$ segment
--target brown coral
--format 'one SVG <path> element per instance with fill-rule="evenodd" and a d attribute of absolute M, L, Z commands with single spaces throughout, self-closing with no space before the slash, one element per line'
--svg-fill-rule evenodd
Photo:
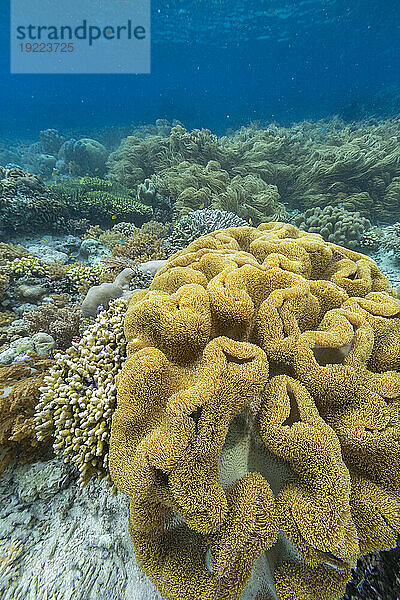
<path fill-rule="evenodd" d="M 163 244 L 163 240 L 152 233 L 140 233 L 132 235 L 129 239 L 122 243 L 114 246 L 112 250 L 113 256 L 118 257 L 125 257 L 138 262 L 145 262 L 151 260 L 158 260 L 166 258 L 165 252 L 162 248 Z"/>
<path fill-rule="evenodd" d="M 27 325 L 28 333 L 33 334 L 39 332 L 44 332 L 50 334 L 56 342 L 56 347 L 60 349 L 65 350 L 70 347 L 73 341 L 79 341 L 80 327 L 83 321 L 83 315 L 80 306 L 71 307 L 70 306 L 59 308 L 54 304 L 44 304 L 37 309 L 38 310 L 26 312 L 24 318 Z"/>
<path fill-rule="evenodd" d="M 34 411 L 40 396 L 39 388 L 43 385 L 44 378 L 54 361 L 46 357 L 31 354 L 28 360 L 21 363 L 0 367 L 0 382 L 1 386 L 0 407 L 0 473 L 10 464 L 17 454 L 19 461 L 26 462 L 34 459 L 44 450 L 44 444 L 37 441 L 35 433 Z"/>
<path fill-rule="evenodd" d="M 128 357 L 119 377 L 118 404 L 113 420 L 110 446 L 110 472 L 116 486 L 131 497 L 130 532 L 139 562 L 163 594 L 174 600 L 237 600 L 250 579 L 256 558 L 265 561 L 265 580 L 259 579 L 259 588 L 274 586 L 278 600 L 330 600 L 342 594 L 360 553 L 393 547 L 400 532 L 400 428 L 399 421 L 400 373 L 400 303 L 372 259 L 282 223 L 267 223 L 257 229 L 245 227 L 217 231 L 195 241 L 172 257 L 157 274 L 149 290 L 131 298 L 125 321 Z"/>

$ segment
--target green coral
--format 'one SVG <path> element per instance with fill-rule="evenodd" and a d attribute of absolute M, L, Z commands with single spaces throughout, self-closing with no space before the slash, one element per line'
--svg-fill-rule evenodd
<path fill-rule="evenodd" d="M 294 224 L 301 229 L 313 233 L 318 233 L 327 241 L 345 246 L 349 248 L 355 248 L 361 246 L 361 240 L 364 239 L 365 233 L 371 229 L 371 224 L 369 220 L 363 217 L 357 212 L 353 213 L 348 211 L 343 208 L 328 206 L 322 209 L 318 207 L 309 210 L 293 219 Z"/>
<path fill-rule="evenodd" d="M 103 275 L 103 271 L 99 265 L 93 265 L 89 266 L 84 263 L 76 263 L 68 267 L 66 275 L 72 283 L 74 288 L 78 291 L 82 286 L 93 285 L 98 285 L 101 281 Z"/>
<path fill-rule="evenodd" d="M 156 189 L 161 195 L 170 197 L 175 201 L 174 210 L 177 216 L 181 217 L 195 210 L 208 208 L 232 212 L 244 219 L 258 225 L 260 222 L 274 220 L 285 220 L 288 216 L 284 205 L 279 202 L 279 194 L 276 186 L 265 182 L 258 174 L 250 174 L 244 177 L 240 175 L 230 178 L 229 173 L 222 168 L 218 161 L 210 161 L 204 166 L 186 161 L 163 171 L 158 175 L 154 175 L 152 179 Z"/>
<path fill-rule="evenodd" d="M 27 256 L 25 257 L 17 258 L 12 261 L 7 263 L 5 268 L 8 274 L 15 277 L 30 276 L 46 276 L 49 274 L 47 265 L 38 258 L 33 256 Z"/>
<path fill-rule="evenodd" d="M 151 207 L 144 204 L 128 189 L 111 181 L 89 177 L 83 177 L 52 187 L 53 191 L 59 198 L 68 203 L 71 217 L 87 218 L 92 221 L 108 224 L 115 220 L 132 220 L 140 222 L 151 217 L 153 211 Z"/>

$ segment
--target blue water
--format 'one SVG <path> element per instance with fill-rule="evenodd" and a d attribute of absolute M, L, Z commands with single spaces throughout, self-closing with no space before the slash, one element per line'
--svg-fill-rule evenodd
<path fill-rule="evenodd" d="M 179 119 L 189 128 L 206 126 L 221 134 L 229 127 L 235 128 L 252 120 L 289 122 L 307 118 L 317 118 L 338 113 L 348 120 L 370 116 L 385 116 L 398 113 L 400 93 L 400 8 L 397 0 L 305 0 L 301 1 L 273 0 L 196 0 L 152 1 L 152 75 L 9 75 L 9 0 L 0 0 L 2 10 L 0 24 L 0 138 L 36 139 L 40 129 L 52 127 L 65 131 L 82 130 L 111 125 L 151 122 L 158 118 Z"/>

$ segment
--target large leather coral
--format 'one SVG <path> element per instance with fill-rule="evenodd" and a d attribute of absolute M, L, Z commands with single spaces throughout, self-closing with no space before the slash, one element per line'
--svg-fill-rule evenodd
<path fill-rule="evenodd" d="M 128 358 L 119 376 L 117 409 L 113 417 L 110 450 L 110 473 L 117 487 L 131 497 L 130 531 L 139 564 L 167 598 L 177 600 L 237 600 L 247 585 L 259 590 L 259 597 L 286 600 L 328 600 L 341 596 L 359 554 L 394 547 L 400 530 L 400 430 L 399 426 L 400 368 L 400 304 L 373 260 L 283 223 L 268 223 L 257 227 L 231 228 L 206 235 L 171 257 L 155 278 L 150 289 L 132 296 L 125 319 Z"/>

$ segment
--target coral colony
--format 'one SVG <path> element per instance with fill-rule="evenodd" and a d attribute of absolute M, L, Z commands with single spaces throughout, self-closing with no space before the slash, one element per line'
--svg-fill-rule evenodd
<path fill-rule="evenodd" d="M 252 598 L 281 600 L 394 599 L 393 580 L 384 575 L 384 566 L 398 572 L 399 494 L 400 303 L 398 299 L 400 243 L 400 121 L 361 122 L 351 126 L 336 118 L 322 122 L 302 121 L 290 127 L 252 125 L 219 137 L 206 129 L 187 130 L 181 123 L 159 120 L 155 125 L 139 126 L 117 143 L 107 134 L 73 138 L 54 129 L 42 131 L 37 142 L 0 148 L 0 379 L 1 383 L 0 466 L 4 483 L 0 496 L 19 508 L 5 515 L 0 546 L 0 592 L 6 600 L 49 596 L 62 600 L 61 586 L 73 590 L 78 600 L 102 600 L 111 588 L 122 599 L 129 578 L 141 579 L 138 564 L 152 583 L 148 598 L 179 600 L 237 600 L 249 590 Z M 51 501 L 58 523 L 54 533 L 46 503 Z M 85 515 L 85 525 L 70 514 L 78 507 Z"/>

